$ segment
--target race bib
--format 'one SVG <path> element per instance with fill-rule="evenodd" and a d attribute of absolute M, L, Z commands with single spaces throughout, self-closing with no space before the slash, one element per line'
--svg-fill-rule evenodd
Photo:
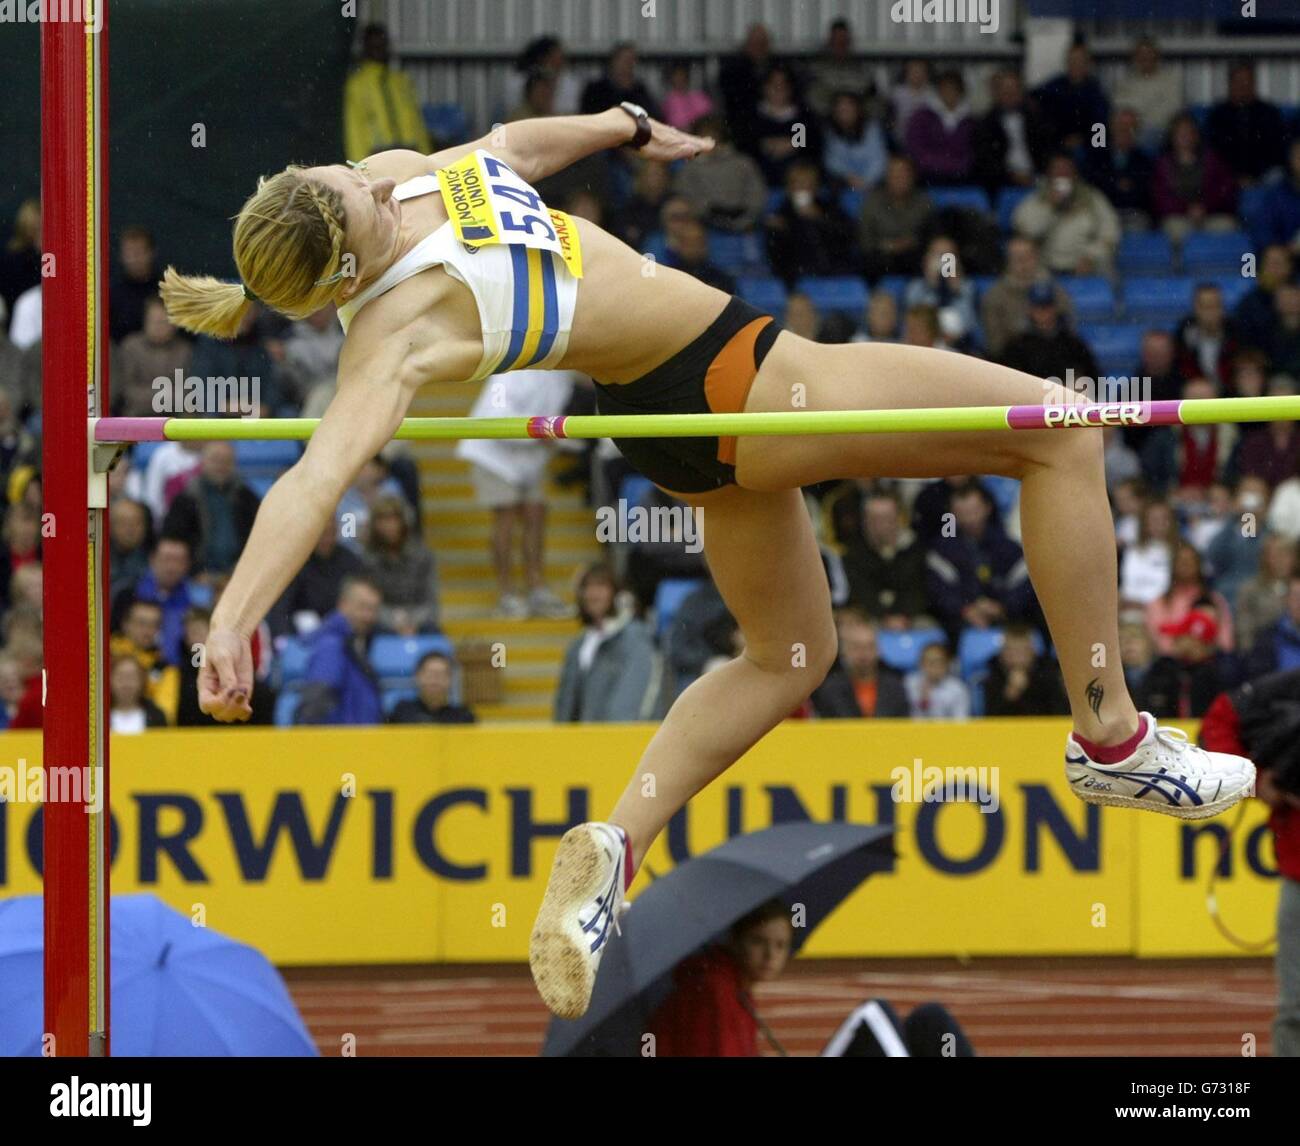
<path fill-rule="evenodd" d="M 574 277 L 582 278 L 582 261 L 579 237 L 572 218 L 565 213 L 549 209 L 534 189 L 503 162 L 481 149 L 456 163 L 439 170 L 437 176 L 443 195 L 444 204 L 457 237 L 462 243 L 472 246 L 495 244 L 518 245 L 551 252 L 561 257 Z"/>

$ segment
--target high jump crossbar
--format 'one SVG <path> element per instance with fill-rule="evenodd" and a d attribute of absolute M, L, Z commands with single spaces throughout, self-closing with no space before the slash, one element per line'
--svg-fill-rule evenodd
<path fill-rule="evenodd" d="M 726 436 L 786 436 L 858 433 L 954 432 L 1144 426 L 1177 426 L 1300 420 L 1300 396 L 1276 397 L 1191 399 L 1142 403 L 1094 403 L 845 411 L 794 411 L 717 414 L 574 415 L 501 418 L 413 418 L 404 420 L 394 437 L 401 440 L 655 438 Z M 91 441 L 96 446 L 168 441 L 306 440 L 320 424 L 320 419 L 169 418 L 92 418 Z M 102 457 L 96 469 L 106 468 Z"/>

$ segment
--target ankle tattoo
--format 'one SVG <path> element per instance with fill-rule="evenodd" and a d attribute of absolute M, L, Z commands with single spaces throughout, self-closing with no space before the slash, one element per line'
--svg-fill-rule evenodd
<path fill-rule="evenodd" d="M 1096 718 L 1100 721 L 1100 710 L 1104 696 L 1104 689 L 1098 678 L 1094 678 L 1087 686 L 1086 695 L 1089 705 Z"/>

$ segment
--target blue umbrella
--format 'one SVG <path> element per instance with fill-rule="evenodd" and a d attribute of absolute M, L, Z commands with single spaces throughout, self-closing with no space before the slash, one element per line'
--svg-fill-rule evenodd
<path fill-rule="evenodd" d="M 588 1012 L 579 1020 L 551 1020 L 542 1052 L 543 1056 L 640 1054 L 639 1040 L 650 1015 L 671 989 L 671 973 L 678 963 L 728 931 L 732 925 L 771 898 L 805 907 L 805 926 L 796 930 L 792 951 L 797 951 L 816 927 L 873 872 L 887 868 L 893 857 L 891 826 L 799 822 L 779 825 L 732 839 L 654 881 L 636 898 L 602 959 Z"/>
<path fill-rule="evenodd" d="M 278 972 L 259 951 L 192 922 L 151 894 L 114 897 L 111 904 L 111 1052 L 116 1056 L 317 1056 L 317 1050 Z M 40 1055 L 43 1024 L 43 909 L 40 895 L 0 901 L 0 1055 Z"/>

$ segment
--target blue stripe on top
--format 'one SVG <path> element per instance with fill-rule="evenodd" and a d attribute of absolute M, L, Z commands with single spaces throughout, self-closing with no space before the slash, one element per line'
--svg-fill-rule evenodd
<path fill-rule="evenodd" d="M 558 331 L 558 301 L 556 279 L 555 260 L 558 256 L 548 251 L 541 251 L 540 256 L 543 291 L 543 331 L 537 351 L 529 365 L 543 362 L 553 347 Z"/>
<path fill-rule="evenodd" d="M 494 372 L 499 373 L 512 369 L 522 350 L 529 324 L 529 273 L 527 248 L 521 245 L 511 245 L 509 249 L 512 257 L 514 281 L 514 307 L 512 319 L 512 335 L 506 352 Z"/>

